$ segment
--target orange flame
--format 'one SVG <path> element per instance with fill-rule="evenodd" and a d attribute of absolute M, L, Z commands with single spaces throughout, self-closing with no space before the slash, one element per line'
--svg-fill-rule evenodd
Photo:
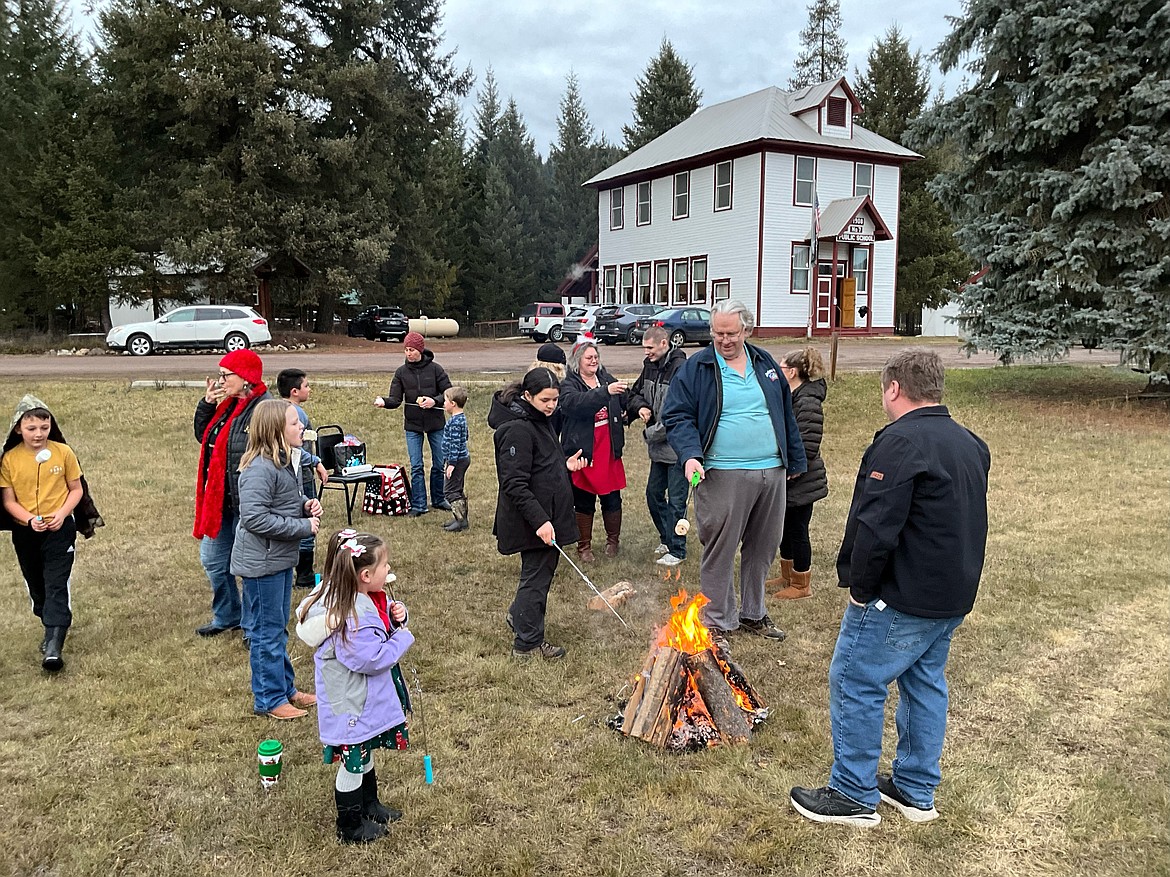
<path fill-rule="evenodd" d="M 668 646 L 686 654 L 696 654 L 714 646 L 709 630 L 701 621 L 701 609 L 710 601 L 701 592 L 688 601 L 688 595 L 686 589 L 682 589 L 670 600 L 673 611 L 667 622 L 659 631 L 657 642 L 658 647 Z"/>

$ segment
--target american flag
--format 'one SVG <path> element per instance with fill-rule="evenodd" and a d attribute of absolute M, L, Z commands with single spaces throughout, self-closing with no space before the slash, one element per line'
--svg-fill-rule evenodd
<path fill-rule="evenodd" d="M 819 204 L 819 197 L 814 190 L 813 217 L 814 240 L 819 240 L 821 233 L 821 212 Z"/>

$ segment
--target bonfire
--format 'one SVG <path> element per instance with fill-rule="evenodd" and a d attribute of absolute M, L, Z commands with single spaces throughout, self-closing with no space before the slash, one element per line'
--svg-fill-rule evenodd
<path fill-rule="evenodd" d="M 708 600 L 702 593 L 689 600 L 686 590 L 681 590 L 670 600 L 673 611 L 666 623 L 658 632 L 640 671 L 633 681 L 633 692 L 621 713 L 613 718 L 612 725 L 624 734 L 673 751 L 690 751 L 723 744 L 742 744 L 748 742 L 752 728 L 767 718 L 768 708 L 726 651 L 716 646 L 707 627 L 701 622 L 701 610 Z"/>

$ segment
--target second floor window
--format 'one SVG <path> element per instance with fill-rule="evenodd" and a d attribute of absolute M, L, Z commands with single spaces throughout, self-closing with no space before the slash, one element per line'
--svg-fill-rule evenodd
<path fill-rule="evenodd" d="M 679 219 L 689 217 L 689 172 L 681 172 L 674 175 L 673 219 Z"/>
<path fill-rule="evenodd" d="M 855 177 L 854 196 L 872 196 L 873 192 L 873 180 L 874 166 L 871 164 L 859 163 L 855 165 Z"/>
<path fill-rule="evenodd" d="M 731 209 L 732 205 L 732 161 L 716 163 L 714 172 L 715 194 L 714 210 L 718 211 Z"/>
<path fill-rule="evenodd" d="M 651 182 L 643 182 L 638 184 L 637 189 L 637 205 L 636 224 L 639 226 L 651 224 Z"/>
<path fill-rule="evenodd" d="M 624 222 L 624 188 L 615 188 L 610 191 L 610 226 L 611 230 L 617 230 L 623 228 Z"/>
<path fill-rule="evenodd" d="M 812 206 L 814 198 L 816 163 L 814 158 L 798 156 L 795 161 L 795 173 L 794 204 L 798 206 Z"/>

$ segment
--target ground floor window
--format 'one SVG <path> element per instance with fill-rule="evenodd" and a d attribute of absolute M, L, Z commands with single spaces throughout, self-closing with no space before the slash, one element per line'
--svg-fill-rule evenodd
<path fill-rule="evenodd" d="M 792 247 L 792 268 L 790 289 L 792 293 L 802 293 L 807 294 L 810 290 L 810 246 L 797 244 Z"/>
<path fill-rule="evenodd" d="M 636 302 L 645 304 L 651 302 L 651 266 L 647 264 L 638 265 L 637 272 L 637 297 Z"/>
<path fill-rule="evenodd" d="M 856 282 L 856 293 L 868 293 L 869 289 L 868 285 L 870 250 L 866 247 L 855 247 L 852 252 L 852 275 Z"/>
<path fill-rule="evenodd" d="M 656 264 L 655 269 L 655 294 L 654 303 L 664 305 L 669 304 L 670 272 L 670 265 L 666 262 L 661 262 Z"/>
<path fill-rule="evenodd" d="M 627 266 L 623 266 L 621 270 L 621 296 L 620 303 L 632 303 L 633 298 L 634 278 L 634 269 L 632 265 Z"/>
<path fill-rule="evenodd" d="M 687 303 L 688 287 L 688 262 L 684 260 L 674 262 L 674 304 L 681 305 Z"/>
<path fill-rule="evenodd" d="M 617 271 L 616 266 L 608 266 L 604 268 L 603 277 L 602 303 L 614 303 L 616 294 L 616 285 Z"/>
<path fill-rule="evenodd" d="M 730 298 L 730 280 L 726 279 L 713 281 L 712 288 L 713 301 L 716 303 Z"/>
<path fill-rule="evenodd" d="M 707 300 L 707 260 L 703 258 L 692 259 L 691 270 L 691 277 L 692 291 L 691 303 L 700 304 L 705 304 Z"/>

